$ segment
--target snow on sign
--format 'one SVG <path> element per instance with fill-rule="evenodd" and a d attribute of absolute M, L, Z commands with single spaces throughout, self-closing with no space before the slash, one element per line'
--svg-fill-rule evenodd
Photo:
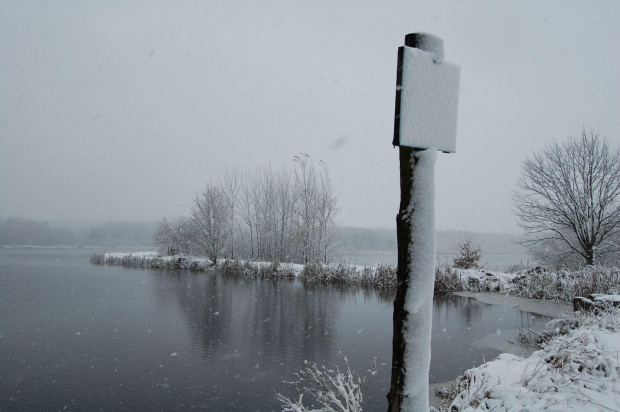
<path fill-rule="evenodd" d="M 443 42 L 432 35 L 430 40 L 437 40 L 442 43 L 438 45 L 429 42 L 428 52 L 417 48 L 405 46 L 399 48 L 398 58 L 397 88 L 394 139 L 392 143 L 396 146 L 404 146 L 422 149 L 426 149 L 434 147 L 441 151 L 454 153 L 456 149 L 456 138 L 460 69 L 458 65 L 443 61 Z"/>

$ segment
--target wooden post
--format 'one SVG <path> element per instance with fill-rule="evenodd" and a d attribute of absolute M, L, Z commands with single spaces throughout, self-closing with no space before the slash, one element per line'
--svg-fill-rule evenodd
<path fill-rule="evenodd" d="M 413 166 L 410 160 L 415 149 L 402 146 L 399 150 L 401 198 L 399 212 L 396 219 L 397 223 L 397 239 L 398 249 L 397 272 L 397 289 L 394 303 L 391 381 L 390 391 L 388 394 L 389 412 L 399 412 L 402 400 L 405 374 L 404 359 L 406 344 L 403 329 L 409 313 L 405 310 L 405 304 L 409 282 L 409 266 L 410 260 L 409 245 L 411 241 L 411 221 L 404 218 L 408 206 L 411 200 L 411 192 L 413 177 Z"/>
<path fill-rule="evenodd" d="M 404 90 L 403 68 L 405 49 L 400 47 L 398 57 L 394 137 L 393 144 L 399 146 L 401 199 L 397 219 L 398 265 L 397 272 L 397 289 L 394 303 L 391 382 L 390 391 L 387 396 L 390 412 L 411 411 L 428 411 L 428 373 L 430 365 L 430 346 L 435 259 L 434 202 L 434 167 L 436 148 L 447 147 L 447 151 L 454 151 L 456 133 L 450 129 L 446 135 L 455 135 L 436 144 L 434 135 L 429 142 L 416 136 L 411 140 L 411 133 L 404 137 L 401 122 L 412 106 L 401 105 L 401 90 Z M 405 36 L 405 46 L 431 53 L 434 64 L 443 61 L 443 41 L 431 35 L 414 33 Z M 456 91 L 450 86 L 447 95 L 458 94 L 458 66 L 447 64 L 451 76 L 456 73 Z M 416 145 L 422 140 L 421 147 Z M 454 111 L 452 107 L 447 112 Z M 453 117 L 456 122 L 456 112 Z"/>

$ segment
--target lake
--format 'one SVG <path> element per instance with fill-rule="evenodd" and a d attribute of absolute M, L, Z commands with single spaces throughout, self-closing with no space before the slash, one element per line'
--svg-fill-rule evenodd
<path fill-rule="evenodd" d="M 329 366 L 344 366 L 343 357 L 347 356 L 351 368 L 364 374 L 374 357 L 379 359 L 379 371 L 372 379 L 365 399 L 364 410 L 386 410 L 389 385 L 392 329 L 392 296 L 358 288 L 308 284 L 292 280 L 281 281 L 226 277 L 213 273 L 168 272 L 93 265 L 88 260 L 92 250 L 70 249 L 0 249 L 0 410 L 177 410 L 190 409 L 246 411 L 280 410 L 274 391 L 290 396 L 295 392 L 282 380 L 291 380 L 306 360 Z M 442 382 L 455 378 L 465 370 L 497 356 L 500 351 L 483 344 L 487 336 L 508 336 L 507 331 L 516 328 L 541 328 L 549 318 L 506 307 L 481 303 L 472 298 L 444 295 L 434 299 L 431 382 Z"/>

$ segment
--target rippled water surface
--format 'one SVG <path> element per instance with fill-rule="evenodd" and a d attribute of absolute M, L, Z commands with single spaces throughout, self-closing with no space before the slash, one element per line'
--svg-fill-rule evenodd
<path fill-rule="evenodd" d="M 283 383 L 308 360 L 322 364 L 343 366 L 343 356 L 347 356 L 352 369 L 365 373 L 374 357 L 384 364 L 371 382 L 365 401 L 365 410 L 386 410 L 390 371 L 392 296 L 353 288 L 305 284 L 295 281 L 273 281 L 224 277 L 215 273 L 166 272 L 91 265 L 88 260 L 91 251 L 71 249 L 0 249 L 0 410 L 168 410 L 198 408 L 213 410 L 263 411 L 280 409 L 273 391 L 294 395 L 290 387 Z M 433 324 L 433 348 L 431 382 L 453 379 L 466 369 L 496 356 L 500 352 L 472 343 L 489 334 L 499 334 L 508 329 L 542 326 L 547 318 L 506 307 L 487 305 L 468 298 L 447 295 L 436 297 Z"/>

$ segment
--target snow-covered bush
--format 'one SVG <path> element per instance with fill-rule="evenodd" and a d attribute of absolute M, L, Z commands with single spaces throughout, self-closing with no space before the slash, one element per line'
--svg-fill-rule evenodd
<path fill-rule="evenodd" d="M 397 272 L 396 267 L 389 265 L 378 265 L 375 270 L 375 275 L 373 278 L 373 283 L 377 286 L 384 288 L 391 288 L 396 286 Z"/>
<path fill-rule="evenodd" d="M 474 246 L 473 242 L 470 235 L 466 234 L 460 245 L 458 246 L 459 250 L 459 255 L 454 259 L 453 264 L 454 268 L 470 269 L 479 267 L 479 263 L 478 263 L 482 256 L 481 248 Z"/>
<path fill-rule="evenodd" d="M 435 284 L 434 288 L 435 292 L 447 292 L 460 291 L 465 290 L 462 281 L 461 276 L 449 266 L 445 264 L 436 266 L 435 279 Z"/>
<path fill-rule="evenodd" d="M 90 262 L 94 264 L 99 264 L 101 265 L 105 263 L 105 252 L 100 251 L 92 254 L 90 258 Z"/>
<path fill-rule="evenodd" d="M 123 254 L 96 252 L 90 258 L 91 263 L 103 265 L 112 265 L 128 267 L 151 269 L 181 270 L 200 271 L 204 271 L 210 265 L 210 261 L 202 259 L 195 259 L 181 256 L 163 257 L 139 253 L 134 254 L 130 253 Z"/>
<path fill-rule="evenodd" d="M 560 276 L 545 267 L 535 267 L 519 274 L 512 280 L 511 285 L 514 289 L 515 294 L 529 297 L 535 299 L 550 299 L 559 298 L 559 296 L 564 296 L 565 292 L 564 284 Z"/>
<path fill-rule="evenodd" d="M 224 275 L 258 277 L 268 279 L 274 279 L 293 278 L 297 275 L 294 266 L 290 264 L 283 264 L 279 262 L 257 262 L 233 260 L 226 260 L 220 267 Z"/>
<path fill-rule="evenodd" d="M 578 270 L 570 270 L 553 271 L 545 267 L 532 268 L 515 276 L 510 285 L 511 293 L 538 299 L 548 299 L 571 300 L 577 296 L 586 296 L 597 293 L 608 294 L 614 294 L 620 291 L 620 268 L 608 268 L 597 266 L 589 266 Z"/>
<path fill-rule="evenodd" d="M 448 399 L 441 410 L 467 412 L 480 411 L 563 410 L 595 411 L 608 410 L 617 410 L 618 394 L 620 390 L 620 370 L 618 362 L 620 318 L 618 309 L 611 307 L 597 314 L 585 312 L 574 314 L 562 320 L 550 323 L 546 333 L 540 343 L 543 349 L 536 352 L 527 359 L 508 354 L 502 354 L 498 358 L 479 367 L 471 369 L 456 380 L 450 389 L 444 392 Z"/>
<path fill-rule="evenodd" d="M 364 394 L 370 382 L 370 378 L 376 374 L 377 368 L 376 359 L 372 362 L 371 367 L 368 371 L 369 377 L 361 377 L 351 371 L 346 356 L 344 360 L 347 369 L 342 371 L 337 367 L 333 369 L 329 369 L 324 366 L 318 367 L 316 363 L 304 362 L 305 367 L 293 375 L 297 378 L 293 381 L 284 381 L 293 385 L 299 395 L 298 399 L 291 399 L 278 392 L 275 396 L 281 403 L 283 412 L 313 412 L 326 411 L 361 412 Z M 304 402 L 304 394 L 308 396 Z"/>

